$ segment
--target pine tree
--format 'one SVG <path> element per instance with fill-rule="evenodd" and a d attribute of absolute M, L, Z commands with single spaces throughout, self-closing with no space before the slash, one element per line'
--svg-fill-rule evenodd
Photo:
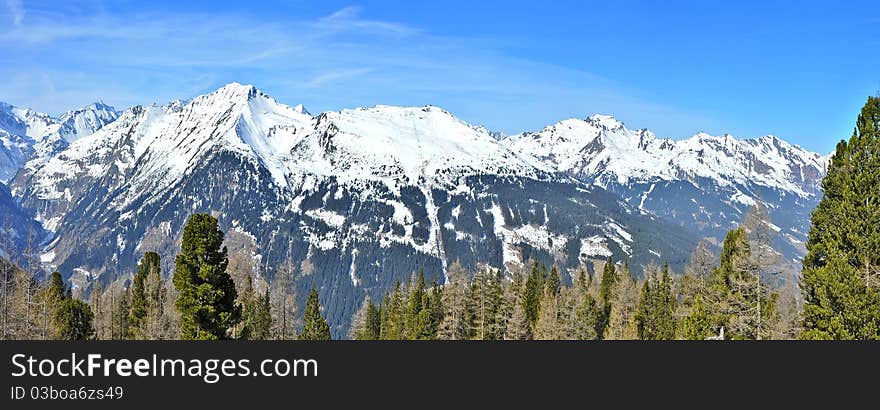
<path fill-rule="evenodd" d="M 809 235 L 801 285 L 804 302 L 804 317 L 802 339 L 880 339 L 880 135 L 880 97 L 869 97 L 857 119 L 855 130 L 849 141 L 840 141 L 822 184 L 824 195 L 812 216 L 812 224 Z"/>
<path fill-rule="evenodd" d="M 365 297 L 361 307 L 355 315 L 350 329 L 349 338 L 356 340 L 379 340 L 381 333 L 381 324 L 380 313 L 377 307 L 371 301 L 369 297 Z"/>
<path fill-rule="evenodd" d="M 299 336 L 299 340 L 330 340 L 331 336 L 329 326 L 327 322 L 321 314 L 319 298 L 317 290 L 313 286 L 308 297 L 304 313 L 304 326 Z"/>
<path fill-rule="evenodd" d="M 381 312 L 381 339 L 386 340 L 403 340 L 405 336 L 404 296 L 401 288 L 401 284 L 397 282 L 392 292 L 384 297 Z"/>
<path fill-rule="evenodd" d="M 597 324 L 597 334 L 604 335 L 609 322 L 612 308 L 612 300 L 615 289 L 617 286 L 619 279 L 611 256 L 610 255 L 604 267 L 600 287 L 599 295 L 602 306 L 602 310 L 601 315 Z"/>
<path fill-rule="evenodd" d="M 151 302 L 149 293 L 146 286 L 147 277 L 151 275 L 161 275 L 160 258 L 158 254 L 154 252 L 146 252 L 137 267 L 137 271 L 133 279 L 131 309 L 129 316 L 130 329 L 134 339 L 143 339 L 146 335 L 147 318 L 149 313 Z"/>
<path fill-rule="evenodd" d="M 176 306 L 180 314 L 180 335 L 183 340 L 212 340 L 228 338 L 227 331 L 240 320 L 241 306 L 236 304 L 237 294 L 233 280 L 226 270 L 228 264 L 226 247 L 222 246 L 224 234 L 218 227 L 217 219 L 207 214 L 192 214 L 184 228 L 180 254 L 176 257 L 173 284 L 178 293 Z"/>
<path fill-rule="evenodd" d="M 643 284 L 641 294 L 635 316 L 637 332 L 640 339 L 645 340 L 672 340 L 675 336 L 675 298 L 672 288 L 672 280 L 668 268 L 668 264 L 665 265 L 659 278 L 654 272 L 649 272 Z"/>
<path fill-rule="evenodd" d="M 423 311 L 426 294 L 425 288 L 424 273 L 420 270 L 416 277 L 410 279 L 408 290 L 408 298 L 407 309 L 405 313 L 405 333 L 404 337 L 409 340 L 421 339 L 426 330 L 423 326 L 428 323 L 424 323 L 420 315 Z"/>
<path fill-rule="evenodd" d="M 561 279 L 556 266 L 554 264 L 551 268 L 545 287 L 545 291 L 551 292 L 554 296 L 558 296 L 560 292 L 561 286 Z"/>
<path fill-rule="evenodd" d="M 94 338 L 93 314 L 89 305 L 77 299 L 70 297 L 66 297 L 60 304 L 55 311 L 53 321 L 57 326 L 57 338 L 61 340 L 86 340 Z"/>
<path fill-rule="evenodd" d="M 243 280 L 243 289 L 240 295 L 240 303 L 242 307 L 241 323 L 237 326 L 240 330 L 236 336 L 241 339 L 250 340 L 265 340 L 270 337 L 271 325 L 271 316 L 269 304 L 268 287 L 264 296 L 257 295 L 253 284 L 253 280 L 251 276 L 246 276 Z"/>
<path fill-rule="evenodd" d="M 543 281 L 542 275 L 539 271 L 537 262 L 535 262 L 530 274 L 526 280 L 522 294 L 522 303 L 524 312 L 529 323 L 533 328 L 537 321 L 540 308 L 540 304 L 542 295 Z"/>
<path fill-rule="evenodd" d="M 701 295 L 697 295 L 694 300 L 689 315 L 682 320 L 680 332 L 680 338 L 687 340 L 703 340 L 713 334 L 712 325 L 703 303 Z"/>

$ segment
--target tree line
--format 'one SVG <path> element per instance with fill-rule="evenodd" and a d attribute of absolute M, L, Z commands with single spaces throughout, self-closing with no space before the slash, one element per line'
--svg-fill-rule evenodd
<path fill-rule="evenodd" d="M 581 269 L 565 280 L 556 266 L 547 267 L 534 262 L 527 271 L 504 272 L 491 267 L 469 272 L 456 262 L 447 270 L 448 284 L 426 286 L 424 275 L 419 273 L 403 284 L 399 283 L 379 301 L 365 300 L 353 319 L 349 337 L 360 340 L 595 340 L 603 339 L 672 340 L 676 339 L 703 340 L 717 335 L 725 329 L 725 338 L 753 340 L 768 339 L 792 339 L 799 335 L 799 319 L 795 292 L 791 289 L 772 289 L 762 277 L 762 268 L 769 266 L 760 249 L 766 214 L 762 207 L 755 207 L 749 213 L 743 226 L 730 231 L 724 241 L 717 263 L 712 265 L 713 256 L 707 242 L 700 243 L 683 274 L 672 273 L 668 265 L 647 267 L 642 278 L 634 277 L 626 260 L 616 263 L 610 256 L 594 276 Z"/>
<path fill-rule="evenodd" d="M 167 281 L 162 273 L 160 255 L 154 252 L 144 253 L 129 284 L 125 281 L 114 281 L 105 290 L 97 280 L 87 302 L 73 297 L 73 288 L 67 286 L 59 272 L 53 272 L 48 281 L 40 281 L 27 271 L 0 259 L 0 297 L 0 322 L 2 339 L 111 340 L 159 340 L 280 339 L 324 340 L 330 338 L 329 325 L 322 316 L 317 290 L 311 289 L 302 318 L 304 324 L 298 332 L 292 281 L 288 272 L 280 272 L 275 281 L 258 290 L 251 275 L 245 275 L 238 285 L 227 270 L 229 263 L 227 247 L 223 246 L 224 234 L 218 227 L 218 220 L 207 214 L 193 214 L 185 224 L 180 252 L 176 257 L 171 282 Z"/>

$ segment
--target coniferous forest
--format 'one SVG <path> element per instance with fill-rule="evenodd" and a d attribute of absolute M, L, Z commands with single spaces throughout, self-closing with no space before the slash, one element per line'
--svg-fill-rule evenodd
<path fill-rule="evenodd" d="M 719 247 L 704 241 L 691 251 L 691 258 L 682 271 L 675 271 L 665 264 L 632 269 L 628 261 L 610 259 L 578 270 L 562 272 L 559 267 L 526 261 L 519 270 L 502 270 L 486 267 L 471 272 L 455 261 L 448 266 L 446 283 L 428 282 L 420 270 L 378 300 L 364 299 L 351 324 L 348 338 L 360 340 L 651 340 L 880 339 L 880 98 L 870 97 L 858 116 L 852 137 L 838 144 L 822 186 L 824 195 L 813 214 L 802 274 L 797 286 L 774 281 L 778 255 L 773 249 L 774 232 L 767 210 L 760 205 L 753 206 L 737 228 L 729 231 Z M 280 269 L 271 282 L 252 274 L 224 244 L 224 234 L 213 215 L 193 213 L 183 229 L 180 249 L 172 256 L 146 251 L 130 279 L 92 288 L 87 298 L 79 299 L 72 284 L 65 283 L 60 272 L 42 275 L 0 259 L 0 339 L 203 340 L 234 339 L 267 340 L 328 340 L 332 337 L 316 288 L 311 288 L 304 305 L 298 306 L 292 269 Z M 174 271 L 168 274 L 162 271 L 162 258 L 173 258 Z"/>

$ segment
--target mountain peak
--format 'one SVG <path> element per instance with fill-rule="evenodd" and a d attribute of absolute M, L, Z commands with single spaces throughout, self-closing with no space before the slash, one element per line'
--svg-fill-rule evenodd
<path fill-rule="evenodd" d="M 603 128 L 607 130 L 614 130 L 623 128 L 623 123 L 618 120 L 612 115 L 594 114 L 586 118 L 587 122 L 595 126 Z"/>
<path fill-rule="evenodd" d="M 293 107 L 293 108 L 295 111 L 305 115 L 310 115 L 311 117 L 311 113 L 307 110 L 303 104 L 298 104 Z"/>
<path fill-rule="evenodd" d="M 262 94 L 255 86 L 247 84 L 243 84 L 236 82 L 232 82 L 214 91 L 204 95 L 198 98 L 218 98 L 226 100 L 234 100 L 238 101 L 251 99 L 257 95 Z"/>

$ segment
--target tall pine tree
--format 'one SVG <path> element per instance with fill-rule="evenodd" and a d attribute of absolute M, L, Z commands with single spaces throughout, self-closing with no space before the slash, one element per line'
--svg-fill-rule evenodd
<path fill-rule="evenodd" d="M 327 322 L 321 314 L 319 298 L 317 290 L 313 286 L 308 297 L 304 313 L 304 326 L 299 336 L 299 340 L 330 340 L 331 336 L 329 326 Z"/>
<path fill-rule="evenodd" d="M 240 320 L 241 306 L 236 304 L 237 294 L 233 280 L 226 270 L 228 264 L 227 249 L 223 246 L 224 234 L 218 227 L 218 221 L 210 215 L 197 213 L 190 217 L 184 228 L 180 254 L 176 257 L 173 284 L 178 293 L 176 306 L 180 313 L 180 337 L 185 340 L 213 340 L 229 338 L 228 330 Z"/>
<path fill-rule="evenodd" d="M 880 339 L 880 139 L 880 97 L 869 97 L 857 119 L 854 133 L 850 139 L 839 143 L 822 184 L 824 195 L 813 214 L 801 284 L 804 301 L 804 320 L 802 338 L 809 339 Z"/>

